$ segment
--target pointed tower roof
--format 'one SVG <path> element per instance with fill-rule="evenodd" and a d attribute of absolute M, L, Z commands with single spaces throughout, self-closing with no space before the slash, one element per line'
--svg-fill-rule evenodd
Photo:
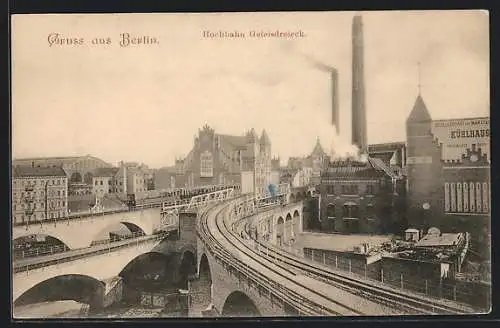
<path fill-rule="evenodd" d="M 249 142 L 256 142 L 258 140 L 258 136 L 254 128 L 252 128 L 246 135 L 248 143 Z"/>
<path fill-rule="evenodd" d="M 325 154 L 323 147 L 321 145 L 319 137 L 318 136 L 316 144 L 312 152 L 312 155 L 319 155 L 321 156 Z"/>
<path fill-rule="evenodd" d="M 271 143 L 269 138 L 265 130 L 266 129 L 263 129 L 262 134 L 260 140 L 261 145 L 270 145 Z"/>
<path fill-rule="evenodd" d="M 424 122 L 432 121 L 432 119 L 421 95 L 419 94 L 416 100 L 412 110 L 409 116 L 408 115 L 407 123 L 411 123 Z"/>

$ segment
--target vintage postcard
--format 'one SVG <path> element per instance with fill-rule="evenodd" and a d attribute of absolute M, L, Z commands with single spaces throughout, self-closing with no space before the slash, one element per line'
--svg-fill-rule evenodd
<path fill-rule="evenodd" d="M 357 316 L 477 314 L 491 311 L 489 18 L 487 11 L 449 11 L 97 14 L 45 14 L 12 16 L 12 312 L 14 319 L 67 318 Z"/>

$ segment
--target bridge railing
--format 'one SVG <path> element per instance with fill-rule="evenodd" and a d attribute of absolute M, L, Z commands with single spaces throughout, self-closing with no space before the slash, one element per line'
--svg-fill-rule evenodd
<path fill-rule="evenodd" d="M 354 263 L 349 259 L 337 255 L 330 251 L 317 249 L 304 249 L 304 255 L 297 255 L 306 260 L 337 270 L 344 271 L 351 277 L 356 281 L 368 281 L 374 283 L 377 287 L 381 283 L 390 288 L 396 287 L 398 289 L 409 293 L 406 297 L 411 301 L 420 302 L 418 295 L 426 297 L 424 307 L 430 309 L 433 313 L 445 310 L 453 311 L 453 309 L 461 310 L 459 303 L 465 304 L 482 309 L 488 308 L 490 299 L 488 292 L 485 289 L 472 291 L 472 288 L 468 289 L 463 286 L 449 285 L 428 280 L 417 281 L 415 278 L 408 278 L 403 274 L 394 276 L 388 273 L 386 279 L 383 271 L 369 270 L 367 264 L 362 265 Z M 266 241 L 258 239 L 251 235 L 251 231 L 254 226 L 252 223 L 241 218 L 237 221 L 233 221 L 230 231 L 237 237 L 251 239 L 250 243 L 254 245 L 255 249 L 265 257 L 270 258 L 274 258 L 279 262 L 277 254 L 284 253 L 283 249 Z M 449 300 L 457 303 L 442 307 Z M 379 294 L 383 293 L 379 288 L 377 289 Z M 241 230 L 244 236 L 238 235 Z M 287 251 L 288 255 L 292 255 L 292 252 Z M 243 223 L 245 227 L 241 229 Z"/>
<path fill-rule="evenodd" d="M 80 259 L 99 255 L 112 252 L 129 247 L 134 247 L 139 245 L 165 239 L 169 232 L 158 234 L 139 237 L 132 239 L 128 239 L 116 242 L 98 245 L 87 248 L 73 250 L 58 254 L 47 255 L 47 256 L 35 258 L 40 261 L 29 261 L 32 260 L 36 260 L 33 258 L 28 258 L 13 263 L 13 269 L 14 273 L 25 272 L 28 274 L 31 271 L 45 267 L 55 265 Z"/>
<path fill-rule="evenodd" d="M 201 238 L 209 253 L 218 261 L 222 263 L 225 268 L 229 270 L 232 268 L 244 275 L 247 279 L 266 291 L 269 298 L 273 301 L 273 296 L 280 301 L 280 304 L 288 304 L 299 312 L 299 315 L 328 315 L 337 314 L 324 307 L 314 302 L 299 294 L 290 288 L 266 276 L 260 272 L 250 267 L 221 246 L 219 242 L 210 234 L 206 223 L 208 211 L 205 211 L 202 215 L 202 220 L 198 220 L 197 233 L 200 239 Z M 248 201 L 247 197 L 242 197 L 238 200 Z M 234 212 L 232 208 L 230 216 L 232 218 Z"/>

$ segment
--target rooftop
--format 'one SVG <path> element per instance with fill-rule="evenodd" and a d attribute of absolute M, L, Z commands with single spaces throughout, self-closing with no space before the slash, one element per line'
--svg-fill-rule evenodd
<path fill-rule="evenodd" d="M 94 177 L 113 177 L 118 173 L 119 169 L 120 168 L 112 167 L 108 167 L 110 168 L 104 167 L 103 168 L 99 168 L 95 169 L 94 173 Z"/>
<path fill-rule="evenodd" d="M 462 234 L 458 233 L 442 233 L 440 234 L 427 234 L 420 240 L 415 244 L 415 247 L 447 247 L 454 246 L 458 245 L 461 239 Z"/>
<path fill-rule="evenodd" d="M 54 177 L 66 177 L 66 173 L 61 166 L 53 167 L 42 167 L 20 166 L 16 166 L 13 171 L 13 176 L 16 177 L 49 177 L 47 176 Z"/>

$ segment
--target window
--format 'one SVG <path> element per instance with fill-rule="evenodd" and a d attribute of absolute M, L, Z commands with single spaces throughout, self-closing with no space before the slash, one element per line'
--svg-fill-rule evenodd
<path fill-rule="evenodd" d="M 334 195 L 335 193 L 335 186 L 333 185 L 326 185 L 326 193 L 329 195 Z"/>
<path fill-rule="evenodd" d="M 358 186 L 356 185 L 343 185 L 342 188 L 342 193 L 345 194 L 350 195 L 357 194 L 358 192 Z"/>
<path fill-rule="evenodd" d="M 469 187 L 469 199 L 470 203 L 469 204 L 470 212 L 475 212 L 475 184 L 472 182 L 470 182 Z"/>
<path fill-rule="evenodd" d="M 358 218 L 358 207 L 356 204 L 352 204 L 348 203 L 350 204 L 345 204 L 343 207 L 343 217 L 346 218 Z"/>
<path fill-rule="evenodd" d="M 98 185 L 98 181 L 96 179 L 95 183 L 96 187 Z"/>
<path fill-rule="evenodd" d="M 462 194 L 463 196 L 462 189 L 462 185 L 461 183 L 457 183 L 456 185 L 457 199 L 457 212 L 462 212 Z"/>
<path fill-rule="evenodd" d="M 456 185 L 455 183 L 451 183 L 450 186 L 450 200 L 451 206 L 450 204 L 451 210 L 451 212 L 455 212 L 456 210 Z"/>
<path fill-rule="evenodd" d="M 327 217 L 330 219 L 332 219 L 336 217 L 336 209 L 334 204 L 328 204 L 327 209 Z"/>
<path fill-rule="evenodd" d="M 375 214 L 375 210 L 373 204 L 368 204 L 366 207 L 366 217 L 370 219 L 370 218 L 374 218 Z"/>
<path fill-rule="evenodd" d="M 58 196 L 61 196 L 61 191 L 58 190 L 57 192 Z"/>
<path fill-rule="evenodd" d="M 366 187 L 366 193 L 370 195 L 373 195 L 374 194 L 374 190 L 373 185 L 369 184 Z"/>
<path fill-rule="evenodd" d="M 100 183 L 101 187 L 103 185 L 103 181 L 101 179 Z"/>
<path fill-rule="evenodd" d="M 445 208 L 445 212 L 449 212 L 450 210 L 450 188 L 449 183 L 445 183 L 444 188 L 444 194 L 445 192 L 444 200 Z"/>
<path fill-rule="evenodd" d="M 464 212 L 468 212 L 469 210 L 469 195 L 468 184 L 469 183 L 465 182 L 463 184 L 463 208 Z"/>
<path fill-rule="evenodd" d="M 482 212 L 482 194 L 481 196 L 482 188 L 481 183 L 477 182 L 479 183 L 476 183 L 476 211 L 478 212 Z"/>
<path fill-rule="evenodd" d="M 483 185 L 483 194 L 482 192 L 483 198 L 483 212 L 489 212 L 489 196 L 490 198 L 488 187 L 488 183 L 485 182 L 481 185 Z"/>
<path fill-rule="evenodd" d="M 212 154 L 208 151 L 206 151 L 201 154 L 200 159 L 200 176 L 203 177 L 213 177 L 213 159 Z"/>

